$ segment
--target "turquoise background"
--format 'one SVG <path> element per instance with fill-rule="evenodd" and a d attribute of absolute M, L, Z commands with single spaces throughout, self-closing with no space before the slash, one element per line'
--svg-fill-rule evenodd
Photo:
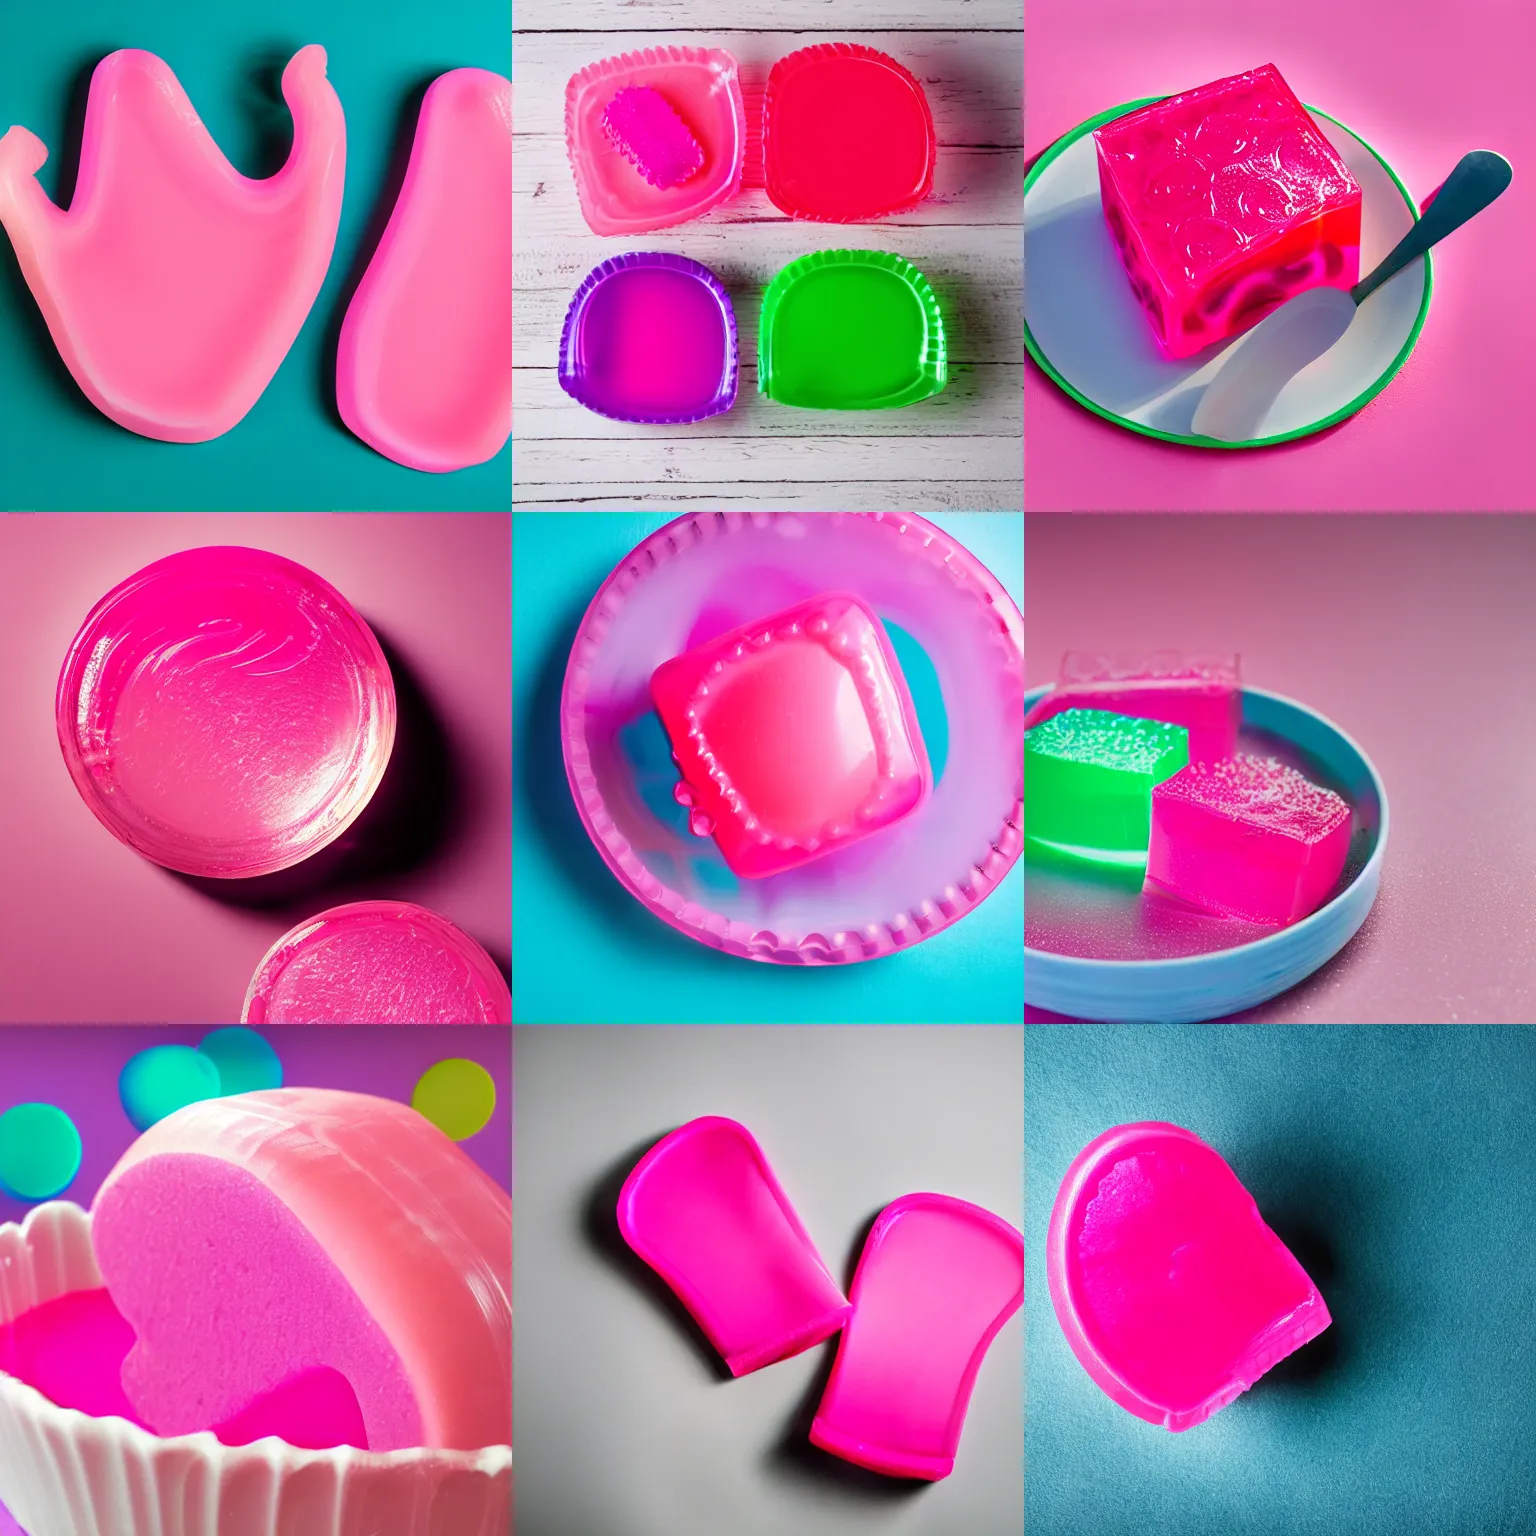
<path fill-rule="evenodd" d="M 54 0 L 4 5 L 0 13 L 0 128 L 22 123 L 42 138 L 51 155 L 39 178 L 54 196 L 65 164 L 72 183 L 88 71 L 120 46 L 147 49 L 166 60 L 222 150 L 245 175 L 268 175 L 283 163 L 291 140 L 291 119 L 276 84 L 283 65 L 304 43 L 322 43 L 347 122 L 346 193 L 332 266 L 304 328 L 262 398 L 232 431 L 204 445 L 165 444 L 128 433 L 90 406 L 59 358 L 6 239 L 0 237 L 0 507 L 79 510 L 502 509 L 511 506 L 510 444 L 488 464 L 441 476 L 396 466 L 350 435 L 334 407 L 334 348 L 344 302 L 401 134 L 408 143 L 422 89 L 441 72 L 464 65 L 510 74 L 510 26 L 505 0 L 260 0 L 132 0 Z"/>
<path fill-rule="evenodd" d="M 558 731 L 558 702 L 569 650 L 586 607 L 603 580 L 633 547 L 673 517 L 654 513 L 513 513 L 513 626 L 514 762 L 513 809 L 514 1015 L 520 1023 L 787 1022 L 977 1023 L 1016 1022 L 1022 1017 L 1023 865 L 1019 865 L 973 913 L 910 951 L 855 966 L 809 968 L 747 962 L 696 943 L 653 916 L 618 883 L 592 845 L 578 817 L 565 775 Z M 987 565 L 1022 605 L 1023 514 L 952 513 L 928 515 Z"/>
<path fill-rule="evenodd" d="M 1059 1026 L 1029 1026 L 1025 1043 L 1026 1247 L 1026 1529 L 1034 1536 L 1485 1536 L 1536 1531 L 1536 1029 L 1520 1026 Z M 1043 1253 L 1051 1205 L 1071 1159 L 1091 1138 L 1117 1123 L 1166 1119 L 1196 1132 L 1226 1159 L 1325 1295 L 1334 1324 L 1207 1422 L 1177 1436 L 1133 1417 L 1102 1393 L 1070 1353 L 1049 1299 Z"/>

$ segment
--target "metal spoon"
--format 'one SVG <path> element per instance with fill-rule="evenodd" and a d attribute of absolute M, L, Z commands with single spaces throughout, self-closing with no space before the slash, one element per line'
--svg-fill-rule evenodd
<path fill-rule="evenodd" d="M 1288 301 L 1254 328 L 1231 352 L 1206 387 L 1192 418 L 1191 430 L 1197 435 L 1235 442 L 1254 437 L 1282 389 L 1299 371 L 1331 348 L 1346 332 L 1360 303 L 1400 270 L 1494 201 L 1510 183 L 1513 173 L 1508 161 L 1494 151 L 1479 150 L 1463 155 L 1420 218 L 1378 266 L 1349 292 L 1333 287 L 1316 287 Z"/>

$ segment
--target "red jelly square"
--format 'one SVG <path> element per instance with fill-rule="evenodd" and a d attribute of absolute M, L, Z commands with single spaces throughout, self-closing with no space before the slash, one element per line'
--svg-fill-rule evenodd
<path fill-rule="evenodd" d="M 789 870 L 867 837 L 913 813 L 931 791 L 931 771 L 912 700 L 894 652 L 877 616 L 855 595 L 833 591 L 738 628 L 662 664 L 651 676 L 651 694 L 683 775 L 674 795 L 691 810 L 690 826 L 698 836 L 713 835 L 729 868 L 741 878 L 761 878 Z"/>
<path fill-rule="evenodd" d="M 1130 281 L 1162 349 L 1171 357 L 1185 357 L 1250 327 L 1295 294 L 1324 284 L 1348 291 L 1359 281 L 1361 189 L 1339 155 L 1272 64 L 1147 105 L 1095 130 L 1104 216 Z"/>

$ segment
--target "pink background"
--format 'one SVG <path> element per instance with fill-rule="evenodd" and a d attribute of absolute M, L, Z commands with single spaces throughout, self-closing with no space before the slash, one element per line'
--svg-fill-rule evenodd
<path fill-rule="evenodd" d="M 293 922 L 343 901 L 394 896 L 429 906 L 466 929 L 505 966 L 510 952 L 510 528 L 506 514 L 0 514 L 0 1022 L 236 1022 L 249 979 L 264 952 Z M 457 821 L 425 860 L 404 874 L 334 885 L 273 910 L 253 911 L 221 901 L 137 855 L 101 827 L 78 796 L 62 762 L 53 719 L 58 671 L 71 638 L 96 600 L 131 572 L 175 550 L 213 543 L 243 543 L 273 551 L 312 568 L 346 595 L 406 665 L 438 720 L 459 789 Z"/>
<path fill-rule="evenodd" d="M 1132 99 L 1183 89 L 1273 61 L 1302 99 L 1340 119 L 1385 157 L 1419 201 L 1443 180 L 1461 154 L 1475 148 L 1496 149 L 1512 162 L 1515 180 L 1499 201 L 1436 248 L 1431 310 L 1415 351 L 1397 378 L 1358 415 L 1325 433 L 1273 448 L 1236 453 L 1159 443 L 1111 425 L 1076 404 L 1029 362 L 1025 377 L 1026 507 L 1038 510 L 1522 510 L 1536 506 L 1536 435 L 1530 405 L 1536 394 L 1536 291 L 1530 281 L 1530 253 L 1536 242 L 1536 25 L 1529 0 L 1462 0 L 1456 5 L 1413 6 L 1397 0 L 1293 0 L 1265 6 L 1242 0 L 1029 0 L 1026 10 L 1026 158 L 1031 161 L 1068 130 L 1098 111 Z"/>
<path fill-rule="evenodd" d="M 1536 520 L 1492 517 L 1307 518 L 1236 516 L 1195 521 L 1177 516 L 1084 518 L 1032 515 L 1026 519 L 1026 681 L 1032 686 L 1054 681 L 1061 655 L 1068 649 L 1239 652 L 1245 683 L 1294 698 L 1333 720 L 1362 746 L 1384 780 L 1392 816 L 1381 895 L 1362 931 L 1333 962 L 1288 993 L 1242 1017 L 1254 1022 L 1531 1022 L 1536 1007 Z M 1026 1008 L 1027 1021 L 1055 1017 Z"/>

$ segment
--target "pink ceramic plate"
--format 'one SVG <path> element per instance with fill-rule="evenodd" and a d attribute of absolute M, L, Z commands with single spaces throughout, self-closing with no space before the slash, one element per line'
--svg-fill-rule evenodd
<path fill-rule="evenodd" d="M 843 1327 L 850 1309 L 751 1133 L 737 1122 L 721 1117 L 703 1117 L 678 1128 L 650 1149 L 630 1173 L 620 1193 L 617 1212 L 620 1230 L 629 1246 L 668 1283 L 737 1376 L 801 1352 Z"/>
<path fill-rule="evenodd" d="M 888 1475 L 937 1480 L 951 1474 L 975 1379 L 992 1340 L 1023 1302 L 1023 1237 L 1008 1222 L 977 1206 L 941 1194 L 915 1193 L 892 1202 L 878 1217 L 863 1248 L 851 1290 L 852 1316 L 840 1341 L 834 1367 L 809 1434 L 814 1444 L 849 1461 Z"/>
<path fill-rule="evenodd" d="M 482 947 L 453 923 L 425 908 L 406 902 L 366 901 L 335 907 L 300 924 L 279 939 L 263 959 L 250 983 L 241 1017 L 245 1024 L 511 1024 L 511 1000 L 505 977 Z"/>
<path fill-rule="evenodd" d="M 978 905 L 1006 875 L 1022 851 L 1023 621 L 1000 582 L 956 541 L 917 516 L 886 513 L 714 513 L 684 515 L 645 540 L 609 575 L 587 610 L 572 648 L 560 707 L 567 776 L 584 826 L 617 879 L 655 915 L 700 942 L 744 958 L 787 964 L 843 963 L 883 956 L 931 937 Z M 651 677 L 659 665 L 736 628 L 835 589 L 853 593 L 879 618 L 900 659 L 934 771 L 933 793 L 912 813 L 853 844 L 764 879 L 737 879 L 710 838 L 691 833 L 689 812 L 673 797 L 680 777 L 665 732 L 652 707 Z"/>
<path fill-rule="evenodd" d="M 296 864 L 337 838 L 363 810 L 383 776 L 395 736 L 395 695 L 387 662 L 371 630 L 347 600 L 318 575 L 278 555 L 241 547 L 207 547 L 172 554 L 127 578 L 97 603 L 70 645 L 59 679 L 56 704 L 58 738 L 73 781 L 94 815 L 118 838 L 158 864 L 194 875 L 224 878 L 264 875 Z"/>

